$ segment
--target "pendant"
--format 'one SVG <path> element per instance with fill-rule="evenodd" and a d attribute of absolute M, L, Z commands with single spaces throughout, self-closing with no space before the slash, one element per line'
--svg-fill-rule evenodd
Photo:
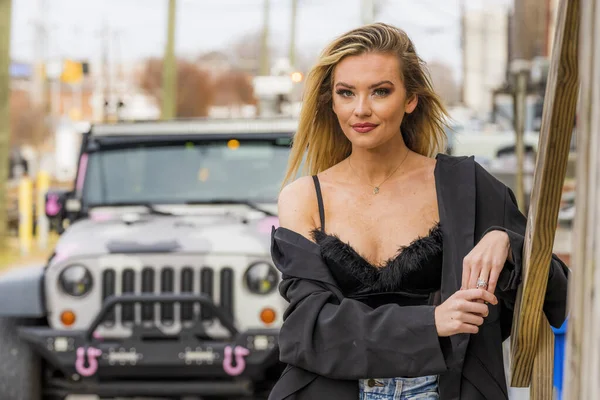
<path fill-rule="evenodd" d="M 373 194 L 378 194 L 379 192 L 379 187 L 374 187 L 373 192 Z"/>

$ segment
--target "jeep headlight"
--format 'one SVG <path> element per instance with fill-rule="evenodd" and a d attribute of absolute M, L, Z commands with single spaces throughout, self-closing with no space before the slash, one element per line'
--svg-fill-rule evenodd
<path fill-rule="evenodd" d="M 79 297 L 86 295 L 91 290 L 93 283 L 93 279 L 91 274 L 87 268 L 82 265 L 73 265 L 64 269 L 59 276 L 59 285 L 64 292 L 72 296 Z"/>
<path fill-rule="evenodd" d="M 245 274 L 245 281 L 248 288 L 252 293 L 256 294 L 265 295 L 270 293 L 276 289 L 279 278 L 277 271 L 272 265 L 266 262 L 258 262 L 249 266 Z"/>

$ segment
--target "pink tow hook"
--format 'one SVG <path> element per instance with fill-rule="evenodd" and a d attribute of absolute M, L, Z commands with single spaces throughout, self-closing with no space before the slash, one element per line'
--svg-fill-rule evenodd
<path fill-rule="evenodd" d="M 237 345 L 233 351 L 230 346 L 226 346 L 224 350 L 223 368 L 226 373 L 231 376 L 235 376 L 239 375 L 244 371 L 246 366 L 244 357 L 250 354 L 249 350 L 245 348 Z M 235 360 L 236 364 L 234 367 L 232 364 L 233 356 L 232 358 L 232 353 L 235 353 Z"/>
<path fill-rule="evenodd" d="M 76 352 L 77 356 L 75 364 L 75 368 L 78 374 L 82 376 L 88 377 L 93 375 L 97 372 L 98 368 L 98 363 L 97 358 L 101 356 L 102 351 L 93 347 L 87 348 L 87 355 L 88 367 L 85 366 L 86 349 L 82 347 L 79 347 Z"/>

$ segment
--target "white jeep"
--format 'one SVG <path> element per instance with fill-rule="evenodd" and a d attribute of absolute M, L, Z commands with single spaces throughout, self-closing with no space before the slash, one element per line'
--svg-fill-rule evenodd
<path fill-rule="evenodd" d="M 46 264 L 37 268 L 16 269 L 0 276 L 0 400 L 63 399 L 72 394 L 86 394 L 104 398 L 127 398 L 140 396 L 156 398 L 265 398 L 283 369 L 278 358 L 278 332 L 286 304 L 276 291 L 280 277 L 270 258 L 270 238 L 273 225 L 277 226 L 276 200 L 287 162 L 296 120 L 201 120 L 94 125 L 83 135 L 78 171 L 72 192 L 48 192 L 45 212 L 62 231 L 57 246 Z"/>

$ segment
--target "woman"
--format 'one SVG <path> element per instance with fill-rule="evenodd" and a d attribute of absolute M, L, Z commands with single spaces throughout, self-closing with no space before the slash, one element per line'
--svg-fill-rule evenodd
<path fill-rule="evenodd" d="M 513 193 L 469 157 L 452 157 L 436 153 L 443 148 L 445 111 L 426 74 L 424 66 L 406 33 L 380 22 L 350 31 L 327 46 L 307 80 L 305 99 L 284 185 L 294 178 L 304 157 L 310 175 L 296 180 L 282 189 L 279 200 L 280 227 L 272 232 L 272 257 L 283 277 L 279 292 L 290 303 L 280 333 L 280 360 L 288 365 L 271 393 L 270 399 L 508 399 L 501 345 L 510 333 L 516 290 L 521 278 L 521 259 L 526 221 L 516 206 Z M 564 321 L 568 269 L 557 257 L 552 258 L 544 310 L 551 324 L 557 328 Z"/>

